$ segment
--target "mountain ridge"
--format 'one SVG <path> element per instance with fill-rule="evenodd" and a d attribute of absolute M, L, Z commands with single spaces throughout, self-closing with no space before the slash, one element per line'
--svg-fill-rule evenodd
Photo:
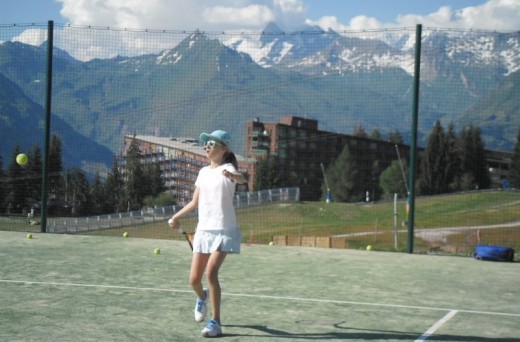
<path fill-rule="evenodd" d="M 0 147 L 0 154 L 4 160 L 8 160 L 15 146 L 19 146 L 24 150 L 32 149 L 36 144 L 44 149 L 44 117 L 45 109 L 30 99 L 24 94 L 23 90 L 6 77 L 0 72 L 0 136 L 2 136 L 2 143 Z M 67 123 L 56 115 L 51 115 L 52 134 L 57 134 L 61 137 L 63 163 L 64 167 L 81 167 L 92 172 L 99 171 L 105 174 L 108 170 L 105 166 L 112 162 L 112 153 L 106 148 L 86 138 L 77 132 Z M 86 145 L 90 148 L 78 154 L 74 147 L 78 145 Z"/>
<path fill-rule="evenodd" d="M 199 132 L 219 128 L 227 130 L 235 136 L 234 150 L 243 154 L 245 122 L 258 118 L 266 122 L 277 122 L 281 116 L 294 115 L 319 120 L 320 129 L 348 135 L 356 125 L 362 124 L 368 132 L 376 128 L 384 133 L 399 130 L 406 139 L 409 135 L 413 76 L 409 73 L 413 66 L 409 31 L 398 36 L 391 32 L 385 32 L 380 39 L 367 41 L 359 34 L 352 37 L 307 26 L 305 34 L 279 34 L 277 26 L 271 25 L 259 36 L 240 35 L 228 40 L 212 39 L 198 31 L 189 35 L 177 45 L 157 53 L 129 57 L 119 56 L 107 59 L 96 59 L 85 62 L 75 60 L 65 51 L 54 49 L 53 98 L 53 114 L 64 120 L 83 136 L 110 149 L 115 154 L 119 153 L 124 135 L 137 133 L 165 136 L 198 136 Z M 520 68 L 519 34 L 493 34 L 476 41 L 467 41 L 466 51 L 460 47 L 460 40 L 451 38 L 452 32 L 428 32 L 423 38 L 421 82 L 419 142 L 424 145 L 434 121 L 457 122 L 471 118 L 476 122 L 489 122 L 488 114 L 481 111 L 492 98 L 488 96 Z M 39 47 L 27 46 L 21 43 L 2 43 L 0 47 L 0 69 L 32 102 L 44 106 L 45 44 Z M 507 127 L 520 127 L 520 118 L 513 114 L 497 116 L 492 125 L 484 125 L 483 132 L 489 148 L 511 149 L 514 141 L 510 134 L 499 136 Z M 512 101 L 520 86 L 514 82 L 504 101 Z M 471 32 L 464 35 L 478 38 L 482 33 Z"/>

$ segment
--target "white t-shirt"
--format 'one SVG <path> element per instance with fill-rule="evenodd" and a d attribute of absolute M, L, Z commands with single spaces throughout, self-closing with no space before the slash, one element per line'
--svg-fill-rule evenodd
<path fill-rule="evenodd" d="M 228 163 L 215 168 L 208 166 L 203 167 L 199 173 L 196 181 L 195 186 L 199 188 L 198 217 L 198 221 L 197 230 L 217 230 L 238 229 L 235 211 L 233 205 L 233 200 L 236 187 L 236 184 L 223 175 L 223 171 L 236 172 L 235 168 L 232 164 Z"/>

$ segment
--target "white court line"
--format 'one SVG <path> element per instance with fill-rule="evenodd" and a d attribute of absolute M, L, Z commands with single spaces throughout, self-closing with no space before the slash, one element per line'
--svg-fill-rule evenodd
<path fill-rule="evenodd" d="M 111 285 L 89 284 L 69 283 L 47 282 L 32 281 L 12 280 L 4 280 L 0 279 L 0 283 L 12 283 L 30 285 L 36 285 L 57 286 L 80 287 L 104 288 L 109 289 L 120 289 L 135 290 L 146 291 L 169 292 L 191 293 L 194 291 L 192 290 L 164 289 L 156 288 L 139 287 L 121 286 Z"/>
<path fill-rule="evenodd" d="M 520 317 L 520 314 L 484 311 L 455 309 L 449 308 L 432 307 L 392 304 L 374 303 L 350 301 L 334 300 L 311 298 L 292 297 L 267 295 L 245 294 L 223 292 L 222 296 L 247 297 L 252 298 L 269 299 L 293 301 L 321 303 L 344 304 L 352 305 L 369 306 L 396 308 L 414 309 L 436 311 L 461 312 L 474 314 L 495 315 L 513 317 Z M 163 292 L 180 293 L 192 293 L 192 290 L 173 289 L 161 288 L 139 287 L 111 285 L 93 284 L 69 283 L 49 282 L 0 279 L 0 283 L 7 283 L 31 285 L 58 286 L 81 287 L 96 288 L 117 289 L 141 291 Z"/>
<path fill-rule="evenodd" d="M 449 320 L 456 315 L 458 311 L 456 310 L 452 310 L 447 314 L 440 320 L 438 321 L 424 333 L 417 339 L 416 338 L 415 342 L 419 342 L 424 341 Z"/>

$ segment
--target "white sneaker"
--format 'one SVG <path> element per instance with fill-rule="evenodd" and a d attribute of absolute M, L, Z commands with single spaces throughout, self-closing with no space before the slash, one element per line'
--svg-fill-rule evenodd
<path fill-rule="evenodd" d="M 201 332 L 202 337 L 215 337 L 222 336 L 222 330 L 220 324 L 215 320 L 210 320 L 206 326 Z"/>
<path fill-rule="evenodd" d="M 198 322 L 203 322 L 206 317 L 207 311 L 207 307 L 206 302 L 209 298 L 209 291 L 205 288 L 204 291 L 205 295 L 206 295 L 204 300 L 197 298 L 194 311 L 195 320 Z"/>

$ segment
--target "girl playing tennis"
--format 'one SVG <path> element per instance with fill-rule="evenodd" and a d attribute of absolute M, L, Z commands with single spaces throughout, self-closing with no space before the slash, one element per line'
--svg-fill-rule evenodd
<path fill-rule="evenodd" d="M 216 337 L 222 335 L 220 320 L 221 288 L 218 277 L 219 270 L 228 253 L 240 253 L 241 235 L 237 222 L 233 202 L 236 185 L 246 183 L 245 177 L 237 171 L 238 167 L 235 155 L 229 150 L 230 136 L 226 131 L 216 130 L 210 134 L 202 133 L 199 138 L 204 144 L 204 148 L 210 164 L 201 169 L 195 183 L 195 189 L 192 200 L 182 209 L 173 215 L 170 226 L 175 229 L 180 227 L 179 219 L 194 210 L 198 208 L 198 222 L 193 241 L 193 253 L 190 274 L 190 284 L 198 297 L 195 306 L 195 321 L 204 321 L 207 311 L 206 304 L 209 298 L 212 310 L 212 318 L 201 332 L 203 337 Z M 209 287 L 209 291 L 203 288 L 202 279 L 205 270 Z"/>

